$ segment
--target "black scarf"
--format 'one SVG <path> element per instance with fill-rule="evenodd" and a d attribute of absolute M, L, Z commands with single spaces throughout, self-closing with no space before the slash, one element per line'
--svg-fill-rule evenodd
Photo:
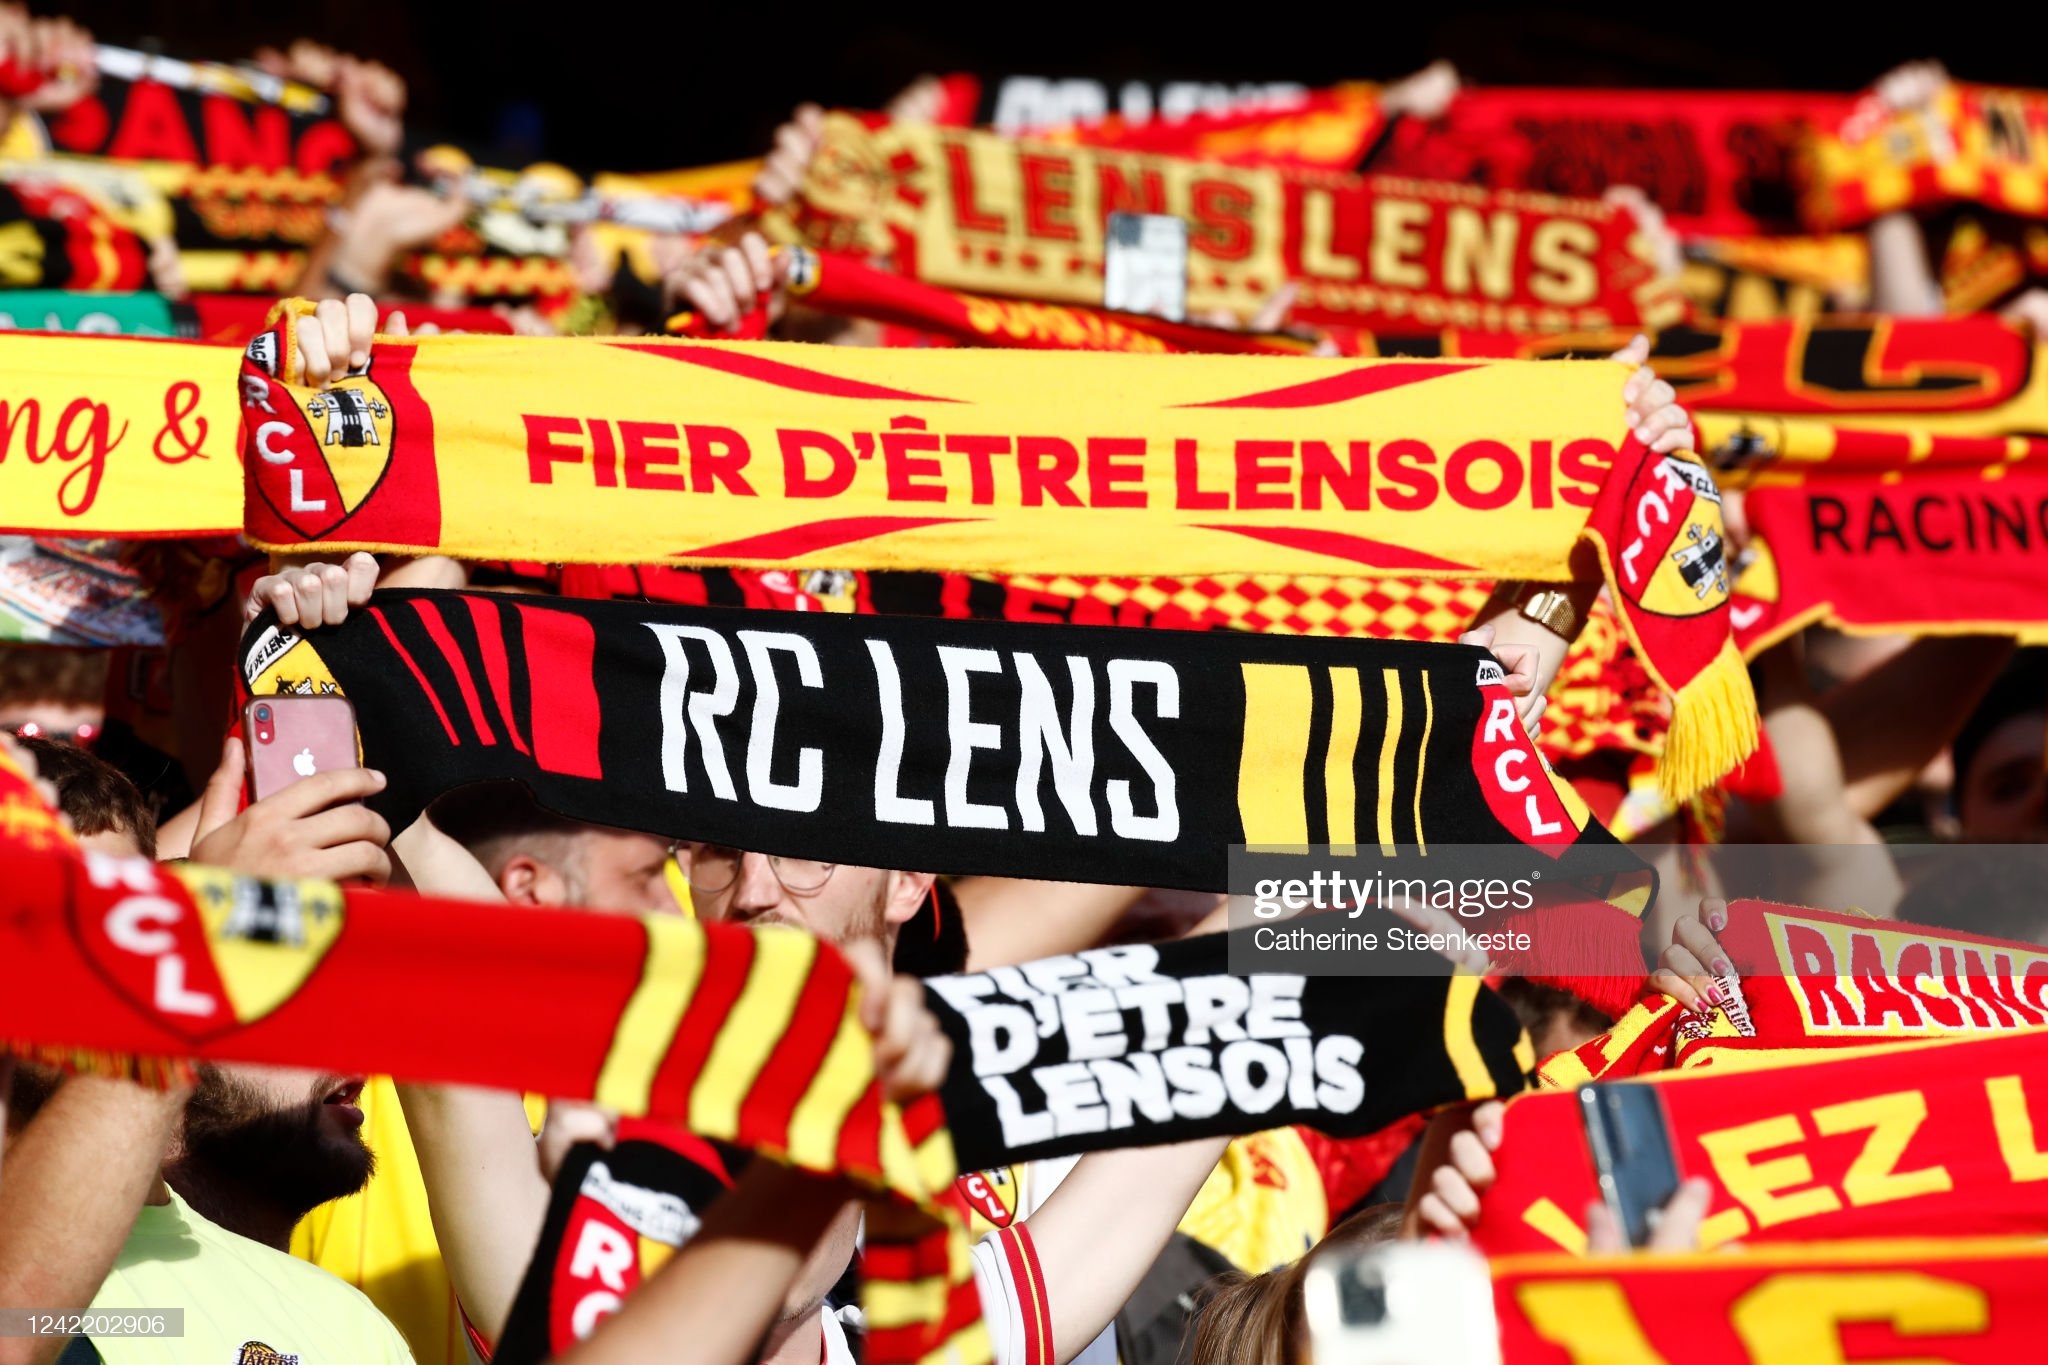
<path fill-rule="evenodd" d="M 1400 1118 L 1450 1102 L 1517 1093 L 1533 1061 L 1512 1008 L 1473 976 L 1451 976 L 1444 962 L 1432 976 L 1386 976 L 1367 982 L 1341 976 L 1245 970 L 1253 929 L 1150 945 L 1115 946 L 926 982 L 927 1001 L 954 1043 L 955 1057 L 941 1093 L 962 1171 L 1031 1159 L 1250 1132 L 1299 1123 L 1339 1136 L 1363 1136 Z M 1390 916 L 1360 921 L 1381 928 Z"/>
<path fill-rule="evenodd" d="M 1535 851 L 1574 872 L 1641 867 L 1550 775 L 1519 723 L 1498 666 L 1484 650 L 1460 645 L 867 617 L 400 590 L 307 639 L 265 615 L 243 637 L 243 680 L 255 695 L 339 689 L 355 706 L 364 760 L 391 780 L 373 805 L 400 830 L 440 793 L 477 780 L 517 779 L 546 807 L 579 820 L 856 865 L 1208 890 L 1228 888 L 1231 846 L 1352 845 L 1362 863 L 1389 857 L 1414 867 L 1418 848 L 1492 844 L 1519 875 Z M 1460 847 L 1455 875 L 1488 871 Z"/>

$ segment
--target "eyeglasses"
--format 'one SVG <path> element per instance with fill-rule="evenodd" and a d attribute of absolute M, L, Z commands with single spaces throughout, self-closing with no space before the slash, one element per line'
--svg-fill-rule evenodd
<path fill-rule="evenodd" d="M 99 727 L 91 722 L 82 723 L 70 730 L 56 730 L 46 729 L 37 722 L 29 721 L 14 727 L 13 732 L 17 738 L 42 738 L 56 743 L 71 744 L 80 747 L 89 747 L 99 733 Z"/>
<path fill-rule="evenodd" d="M 721 893 L 732 887 L 738 880 L 746 852 L 730 846 L 704 843 L 682 843 L 677 847 L 687 869 L 687 877 L 693 891 L 709 894 Z M 782 887 L 792 895 L 807 896 L 820 892 L 837 870 L 838 864 L 806 859 L 768 855 L 767 860 L 771 871 Z"/>

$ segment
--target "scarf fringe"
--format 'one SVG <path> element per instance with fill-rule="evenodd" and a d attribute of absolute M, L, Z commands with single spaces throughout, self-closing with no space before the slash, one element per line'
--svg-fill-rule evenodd
<path fill-rule="evenodd" d="M 90 1049 L 0 1040 L 0 1054 L 20 1061 L 52 1067 L 70 1074 L 129 1080 L 150 1089 L 164 1091 L 196 1084 L 197 1065 L 189 1058 L 143 1056 Z"/>
<path fill-rule="evenodd" d="M 1640 940 L 1642 925 L 1640 918 L 1605 902 L 1592 900 L 1538 905 L 1509 919 L 1508 926 L 1529 931 L 1533 945 L 1528 968 L 1540 963 L 1569 964 L 1576 970 L 1564 974 L 1525 970 L 1518 972 L 1536 983 L 1569 992 L 1614 1019 L 1626 1013 L 1639 996 L 1647 973 Z M 1511 958 L 1501 964 L 1512 972 L 1518 968 Z"/>
<path fill-rule="evenodd" d="M 1760 720 L 1755 697 L 1740 653 L 1732 639 L 1723 642 L 1714 659 L 1673 694 L 1673 713 L 1665 749 L 1657 769 L 1659 791 L 1676 804 L 1709 786 L 1757 751 Z"/>

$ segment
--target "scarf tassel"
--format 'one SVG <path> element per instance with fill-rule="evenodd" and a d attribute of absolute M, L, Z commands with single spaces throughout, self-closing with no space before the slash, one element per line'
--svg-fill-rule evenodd
<path fill-rule="evenodd" d="M 1673 693 L 1673 716 L 1657 774 L 1660 792 L 1675 804 L 1712 785 L 1757 750 L 1760 718 L 1745 664 L 1733 640 L 1725 640 L 1711 662 Z"/>

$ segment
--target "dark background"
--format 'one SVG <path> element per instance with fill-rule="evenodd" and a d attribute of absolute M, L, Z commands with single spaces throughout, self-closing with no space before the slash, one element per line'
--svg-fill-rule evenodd
<path fill-rule="evenodd" d="M 758 155 L 778 121 L 800 100 L 873 108 L 921 71 L 1082 76 L 1112 79 L 1328 82 L 1397 77 L 1440 55 L 1455 60 L 1468 80 L 1499 85 L 1529 84 L 1856 90 L 1897 61 L 1939 55 L 1959 77 L 1995 83 L 2048 86 L 2048 19 L 2020 20 L 2026 9 L 1941 8 L 1831 5 L 1822 24 L 1790 5 L 1672 2 L 1573 10 L 1543 5 L 1466 7 L 1414 0 L 1330 9 L 1260 0 L 1175 6 L 1046 0 L 978 0 L 951 7 L 851 0 L 820 10 L 756 0 L 730 6 L 621 4 L 582 0 L 547 5 L 441 0 L 294 7 L 248 0 L 83 0 L 63 6 L 37 0 L 37 11 L 70 13 L 104 41 L 138 47 L 153 39 L 167 56 L 230 59 L 304 35 L 389 63 L 410 81 L 409 142 L 456 141 L 493 164 L 517 166 L 545 156 L 584 171 L 675 168 Z"/>

